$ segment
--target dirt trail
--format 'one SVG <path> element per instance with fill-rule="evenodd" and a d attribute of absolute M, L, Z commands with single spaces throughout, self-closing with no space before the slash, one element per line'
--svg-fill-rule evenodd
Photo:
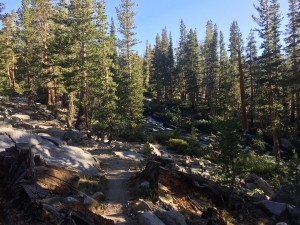
<path fill-rule="evenodd" d="M 103 164 L 104 168 L 106 172 L 107 183 L 107 187 L 106 200 L 104 204 L 104 209 L 103 216 L 110 219 L 114 220 L 115 224 L 122 225 L 135 225 L 139 224 L 132 218 L 128 216 L 128 204 L 131 199 L 129 187 L 129 179 L 134 175 L 136 164 L 137 162 L 127 159 L 122 159 L 115 156 L 111 151 L 99 150 L 97 156 Z M 95 152 L 92 153 L 95 154 Z"/>

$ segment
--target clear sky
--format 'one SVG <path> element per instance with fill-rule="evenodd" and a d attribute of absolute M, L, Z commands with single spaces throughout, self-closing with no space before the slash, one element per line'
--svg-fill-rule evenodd
<path fill-rule="evenodd" d="M 161 32 L 162 28 L 166 26 L 168 31 L 172 33 L 173 43 L 175 47 L 179 37 L 179 32 L 180 20 L 182 19 L 188 28 L 197 29 L 199 40 L 204 40 L 206 22 L 211 19 L 225 35 L 225 41 L 228 42 L 229 36 L 229 29 L 232 21 L 236 20 L 242 32 L 244 39 L 248 36 L 250 29 L 257 27 L 251 18 L 252 14 L 258 15 L 252 4 L 258 4 L 258 0 L 135 0 L 137 5 L 136 27 L 137 38 L 140 42 L 136 48 L 141 55 L 144 51 L 147 39 L 152 44 L 154 43 L 156 34 Z M 119 4 L 121 0 L 106 0 L 108 17 L 114 17 L 114 18 L 117 25 L 117 19 L 115 9 Z M 280 4 L 283 18 L 282 27 L 283 32 L 287 23 L 288 0 L 278 0 Z M 2 2 L 6 5 L 6 11 L 19 8 L 21 4 L 21 0 L 0 0 Z"/>

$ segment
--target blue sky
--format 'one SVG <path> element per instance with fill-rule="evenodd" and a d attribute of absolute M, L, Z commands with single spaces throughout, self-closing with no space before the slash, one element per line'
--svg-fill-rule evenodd
<path fill-rule="evenodd" d="M 258 4 L 258 0 L 135 0 L 137 5 L 136 27 L 137 38 L 140 42 L 136 48 L 141 55 L 144 52 L 146 40 L 153 44 L 157 33 L 161 33 L 162 28 L 166 26 L 168 31 L 172 33 L 173 43 L 175 47 L 179 37 L 179 29 L 180 21 L 182 18 L 188 29 L 193 28 L 197 29 L 199 39 L 203 41 L 205 33 L 205 28 L 207 21 L 211 19 L 225 35 L 225 41 L 228 42 L 230 25 L 234 20 L 238 21 L 239 26 L 242 32 L 244 40 L 248 35 L 250 29 L 257 27 L 250 16 L 253 14 L 258 15 L 252 4 Z M 106 0 L 108 17 L 114 17 L 116 24 L 117 20 L 115 9 L 119 4 L 121 0 Z M 287 23 L 288 0 L 278 0 L 280 4 L 283 18 L 282 27 L 283 32 Z M 21 0 L 0 0 L 0 1 L 6 4 L 6 11 L 19 8 L 21 4 Z"/>

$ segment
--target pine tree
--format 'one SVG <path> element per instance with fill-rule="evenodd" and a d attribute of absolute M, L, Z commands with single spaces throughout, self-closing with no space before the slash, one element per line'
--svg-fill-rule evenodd
<path fill-rule="evenodd" d="M 168 81 L 167 88 L 167 99 L 171 101 L 173 101 L 174 97 L 175 81 L 174 82 L 175 64 L 174 53 L 173 49 L 173 45 L 172 36 L 170 32 L 169 37 L 169 44 L 167 60 L 167 83 Z"/>
<path fill-rule="evenodd" d="M 177 72 L 175 73 L 176 77 L 175 79 L 176 81 L 176 86 L 175 84 L 177 94 L 176 95 L 180 97 L 180 98 L 183 103 L 186 99 L 186 88 L 185 77 L 187 65 L 186 61 L 187 43 L 187 31 L 186 26 L 183 21 L 184 20 L 181 20 L 180 25 L 180 36 L 179 43 L 177 51 L 177 66 L 176 70 Z"/>
<path fill-rule="evenodd" d="M 229 57 L 230 67 L 230 86 L 231 84 L 230 90 L 230 94 L 232 99 L 231 103 L 231 111 L 233 115 L 237 114 L 235 112 L 239 110 L 239 107 L 241 103 L 240 98 L 240 92 L 238 84 L 239 84 L 239 60 L 237 48 L 239 40 L 240 31 L 238 25 L 236 21 L 235 21 L 231 24 L 230 28 L 229 49 L 229 53 L 230 53 Z"/>
<path fill-rule="evenodd" d="M 300 108 L 299 104 L 300 100 L 300 96 L 299 91 L 300 91 L 299 80 L 299 75 L 300 69 L 299 65 L 300 59 L 300 49 L 299 45 L 300 39 L 300 5 L 298 0 L 289 0 L 289 12 L 288 14 L 289 22 L 287 26 L 287 36 L 285 40 L 287 44 L 286 50 L 288 57 L 289 69 L 288 67 L 289 75 L 289 86 L 291 86 L 290 93 L 291 109 L 290 116 L 290 120 L 293 122 L 297 118 L 297 125 L 298 135 L 300 135 Z M 298 102 L 298 107 L 297 105 Z M 297 117 L 296 116 L 297 113 Z"/>
<path fill-rule="evenodd" d="M 13 12 L 12 10 L 11 14 L 6 14 L 3 18 L 3 31 L 1 41 L 2 47 L 3 45 L 2 50 L 0 54 L 1 55 L 0 57 L 3 61 L 3 68 L 6 74 L 7 79 L 2 82 L 7 86 L 3 88 L 7 89 L 5 88 L 10 88 L 16 90 L 15 66 L 16 62 L 16 57 L 17 35 L 17 15 L 14 10 Z"/>
<path fill-rule="evenodd" d="M 97 44 L 95 51 L 95 59 L 93 63 L 97 65 L 90 81 L 89 80 L 89 85 L 91 89 L 91 97 L 94 99 L 91 111 L 94 113 L 90 116 L 93 118 L 93 126 L 94 132 L 99 133 L 102 135 L 107 135 L 110 142 L 112 139 L 112 135 L 116 133 L 117 120 L 116 109 L 117 111 L 116 104 L 117 98 L 115 93 L 116 91 L 116 84 L 113 79 L 113 75 L 110 69 L 112 68 L 112 61 L 111 57 L 113 49 L 111 45 L 112 43 L 111 38 L 108 34 L 107 29 L 108 31 L 107 17 L 105 13 L 105 0 L 101 0 L 97 5 L 97 10 L 96 26 L 98 33 L 97 38 L 96 36 Z"/>
<path fill-rule="evenodd" d="M 254 123 L 255 107 L 256 103 L 255 99 L 256 91 L 255 85 L 257 81 L 256 82 L 256 77 L 258 68 L 257 61 L 257 51 L 255 37 L 253 30 L 251 30 L 248 37 L 247 41 L 248 41 L 246 48 L 246 63 L 248 71 L 248 75 L 250 78 L 250 124 L 252 128 L 254 127 Z"/>
<path fill-rule="evenodd" d="M 144 55 L 143 70 L 143 86 L 147 91 L 149 84 L 150 76 L 152 64 L 151 62 L 152 60 L 152 49 L 151 45 L 150 45 L 147 40 L 146 45 L 146 50 Z"/>
<path fill-rule="evenodd" d="M 161 37 L 161 42 L 160 51 L 161 55 L 160 59 L 161 61 L 160 66 L 161 64 L 160 70 L 161 68 L 161 75 L 162 87 L 163 89 L 161 91 L 163 96 L 163 100 L 164 102 L 168 100 L 167 93 L 167 89 L 170 84 L 171 77 L 168 76 L 168 60 L 169 42 L 167 29 L 165 26 L 162 30 Z"/>
<path fill-rule="evenodd" d="M 150 84 L 150 90 L 154 96 L 155 96 L 157 101 L 158 107 L 160 109 L 162 99 L 163 95 L 162 96 L 163 84 L 163 80 L 162 65 L 162 61 L 161 38 L 159 34 L 156 35 L 154 50 L 153 48 L 153 55 L 151 63 L 152 65 L 151 69 Z"/>
<path fill-rule="evenodd" d="M 34 98 L 35 88 L 35 83 L 37 79 L 37 74 L 39 74 L 41 69 L 40 65 L 41 66 L 39 58 L 39 53 L 35 47 L 36 43 L 35 37 L 36 31 L 35 33 L 34 21 L 35 17 L 33 8 L 31 6 L 31 0 L 22 0 L 22 5 L 20 13 L 20 20 L 22 29 L 21 30 L 21 38 L 20 42 L 21 44 L 19 52 L 20 56 L 18 59 L 18 73 L 24 75 L 23 79 L 26 83 L 26 92 L 29 105 L 33 104 Z"/>
<path fill-rule="evenodd" d="M 138 42 L 135 37 L 135 33 L 134 31 L 136 27 L 134 21 L 136 13 L 134 10 L 135 4 L 130 0 L 121 0 L 120 6 L 117 9 L 117 13 L 120 25 L 119 30 L 123 38 L 119 40 L 119 46 L 121 53 L 120 55 L 121 59 L 121 78 L 118 84 L 117 94 L 119 98 L 118 105 L 120 112 L 123 117 L 124 123 L 124 129 L 129 130 L 135 133 L 141 125 L 143 118 L 143 107 L 142 103 L 143 97 L 143 87 L 142 70 L 141 68 L 142 62 L 138 56 L 133 52 L 133 48 Z"/>
<path fill-rule="evenodd" d="M 242 36 L 240 30 L 236 21 L 234 21 L 231 26 L 230 45 L 231 58 L 232 70 L 233 71 L 235 70 L 235 66 L 238 70 L 237 73 L 239 77 L 240 97 L 243 127 L 244 131 L 248 129 L 248 121 L 246 105 L 245 86 L 245 79 L 243 58 L 242 54 L 243 50 L 243 43 Z"/>
<path fill-rule="evenodd" d="M 74 117 L 75 111 L 75 107 L 74 103 L 77 90 L 78 83 L 74 74 L 75 69 L 73 65 L 75 65 L 74 49 L 73 48 L 74 44 L 74 40 L 72 37 L 72 29 L 69 16 L 69 6 L 67 0 L 60 0 L 55 6 L 52 21 L 53 19 L 53 37 L 50 44 L 49 48 L 51 65 L 52 65 L 54 69 L 54 73 L 52 75 L 55 81 L 60 88 L 64 93 L 67 105 L 68 105 L 67 120 L 67 124 L 68 128 L 72 128 L 73 124 Z"/>
<path fill-rule="evenodd" d="M 119 58 L 119 56 L 117 50 L 117 42 L 116 33 L 115 24 L 113 18 L 111 18 L 110 29 L 109 33 L 110 41 L 110 48 L 111 46 L 110 53 L 110 57 L 112 61 L 111 65 L 110 70 L 114 75 L 114 79 L 116 82 L 116 77 L 118 76 L 120 63 Z"/>
<path fill-rule="evenodd" d="M 219 64 L 220 66 L 218 80 L 218 108 L 222 116 L 223 115 L 227 120 L 228 118 L 228 113 L 230 109 L 232 99 L 230 95 L 231 85 L 231 81 L 229 71 L 229 61 L 226 48 L 225 49 L 224 36 L 222 31 L 220 31 L 219 46 Z"/>
<path fill-rule="evenodd" d="M 196 30 L 194 32 L 191 28 L 190 31 L 188 35 L 187 46 L 187 62 L 189 66 L 188 66 L 186 74 L 187 94 L 188 96 L 190 105 L 192 110 L 196 110 L 197 108 L 199 97 L 200 86 L 201 80 L 201 74 L 200 53 L 200 49 L 198 44 L 198 40 Z"/>
<path fill-rule="evenodd" d="M 38 67 L 40 70 L 36 79 L 35 85 L 39 88 L 46 88 L 48 96 L 47 104 L 52 106 L 56 106 L 58 101 L 57 86 L 57 82 L 53 73 L 54 69 L 51 63 L 50 54 L 49 49 L 51 40 L 53 36 L 51 31 L 53 30 L 52 23 L 53 14 L 54 12 L 51 4 L 51 0 L 41 0 L 39 1 L 32 1 L 31 6 L 32 4 L 32 8 L 34 15 L 33 25 L 35 32 L 35 37 L 36 41 L 35 46 L 36 52 L 38 55 Z"/>
<path fill-rule="evenodd" d="M 274 148 L 274 153 L 277 161 L 281 160 L 280 159 L 279 142 L 278 138 L 279 138 L 278 128 L 279 124 L 279 111 L 280 107 L 279 96 L 279 83 L 281 79 L 281 74 L 282 58 L 281 54 L 280 33 L 280 27 L 281 17 L 279 11 L 279 4 L 277 0 L 259 0 L 259 5 L 255 7 L 259 15 L 259 17 L 252 16 L 260 28 L 258 29 L 259 35 L 262 40 L 261 48 L 263 51 L 261 58 L 262 64 L 262 69 L 264 81 L 264 85 L 266 86 L 267 94 L 268 95 L 264 97 L 268 100 L 267 105 L 270 117 L 270 123 L 272 131 L 273 142 Z"/>
<path fill-rule="evenodd" d="M 207 102 L 210 115 L 214 116 L 216 113 L 216 82 L 218 71 L 218 54 L 217 50 L 218 46 L 218 31 L 216 25 L 215 27 L 210 19 L 207 23 L 206 28 L 205 47 L 204 45 L 205 57 L 205 74 L 206 96 L 206 100 Z"/>
<path fill-rule="evenodd" d="M 95 25 L 93 21 L 95 8 L 95 2 L 92 0 L 78 1 L 80 0 L 71 0 L 69 7 L 69 24 L 72 31 L 71 36 L 73 43 L 72 49 L 73 51 L 73 61 L 74 65 L 73 71 L 73 75 L 78 84 L 79 98 L 79 102 L 77 118 L 75 125 L 76 129 L 83 128 L 89 128 L 90 122 L 88 107 L 90 103 L 88 97 L 88 81 L 91 74 L 91 70 L 93 66 L 90 61 L 93 54 L 92 50 L 96 33 Z"/>

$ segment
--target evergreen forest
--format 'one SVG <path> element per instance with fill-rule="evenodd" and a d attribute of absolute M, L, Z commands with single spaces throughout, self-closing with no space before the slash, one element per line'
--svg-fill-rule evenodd
<path fill-rule="evenodd" d="M 107 145 L 117 138 L 131 142 L 159 143 L 180 154 L 208 159 L 215 163 L 222 165 L 225 178 L 220 181 L 229 186 L 232 194 L 236 185 L 236 177 L 243 172 L 255 173 L 269 181 L 272 187 L 283 185 L 300 185 L 300 0 L 288 0 L 288 24 L 283 24 L 280 6 L 277 0 L 257 0 L 253 8 L 252 19 L 256 25 L 249 33 L 242 33 L 239 26 L 239 21 L 233 21 L 229 28 L 230 40 L 224 40 L 224 34 L 212 20 L 207 21 L 205 30 L 198 30 L 186 26 L 183 20 L 178 24 L 180 35 L 178 40 L 173 40 L 171 31 L 165 26 L 157 34 L 155 40 L 146 41 L 144 53 L 138 52 L 134 49 L 139 42 L 136 37 L 136 26 L 135 21 L 139 6 L 132 0 L 120 0 L 116 10 L 117 22 L 107 16 L 105 0 L 22 0 L 21 8 L 5 14 L 5 6 L 0 0 L 0 16 L 2 23 L 0 34 L 0 95 L 9 99 L 16 96 L 25 96 L 28 107 L 38 103 L 45 105 L 57 119 L 62 112 L 66 113 L 63 119 L 66 129 L 75 129 L 84 132 L 89 136 L 105 140 Z M 162 131 L 147 129 L 149 118 L 159 121 L 166 129 Z M 206 146 L 201 145 L 201 134 L 210 134 L 214 141 Z M 199 40 L 199 33 L 205 34 L 205 39 Z M 281 31 L 282 24 L 286 31 Z M 229 198 L 229 209 L 232 202 Z"/>

